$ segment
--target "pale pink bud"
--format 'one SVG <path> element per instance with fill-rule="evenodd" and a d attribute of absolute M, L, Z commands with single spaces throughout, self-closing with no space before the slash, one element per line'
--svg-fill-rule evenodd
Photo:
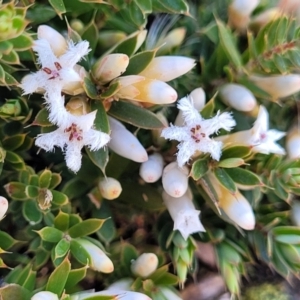
<path fill-rule="evenodd" d="M 42 291 L 37 293 L 30 299 L 33 300 L 59 300 L 58 296 L 55 294 L 49 291 Z"/>
<path fill-rule="evenodd" d="M 154 58 L 146 68 L 138 75 L 144 76 L 151 79 L 155 79 L 166 82 L 174 79 L 190 71 L 195 65 L 195 60 L 187 57 L 181 56 L 160 56 Z"/>
<path fill-rule="evenodd" d="M 114 53 L 115 54 L 110 54 L 105 56 L 97 61 L 92 68 L 92 74 L 94 78 L 98 83 L 103 84 L 107 83 L 120 76 L 125 72 L 127 67 L 129 63 L 129 58 L 126 54 Z"/>
<path fill-rule="evenodd" d="M 150 276 L 157 268 L 158 264 L 158 260 L 157 256 L 153 253 L 143 253 L 143 254 L 139 256 L 136 260 L 132 262 L 131 267 L 131 271 L 136 275 L 145 278 Z"/>
<path fill-rule="evenodd" d="M 112 262 L 104 252 L 97 246 L 91 242 L 85 239 L 79 238 L 78 237 L 77 241 L 85 251 L 88 255 L 88 260 L 87 262 L 90 268 L 96 271 L 98 271 L 104 273 L 109 273 L 113 272 L 114 268 L 113 264 Z"/>
<path fill-rule="evenodd" d="M 300 158 L 300 131 L 298 127 L 299 126 L 294 126 L 289 132 L 286 139 L 286 148 L 288 156 L 291 159 L 296 159 Z"/>
<path fill-rule="evenodd" d="M 146 151 L 137 138 L 128 130 L 126 128 L 123 124 L 115 119 L 108 116 L 111 130 L 111 139 L 109 143 L 108 142 L 108 147 L 113 151 L 121 156 L 137 162 L 144 162 L 148 160 L 148 156 Z"/>
<path fill-rule="evenodd" d="M 177 47 L 181 45 L 185 37 L 186 33 L 186 28 L 182 27 L 179 27 L 172 30 L 162 39 L 159 41 L 163 44 L 162 45 L 158 50 L 157 54 L 165 53 L 169 52 L 171 50 L 175 47 Z"/>
<path fill-rule="evenodd" d="M 38 36 L 38 39 L 46 39 L 49 43 L 54 54 L 58 57 L 65 53 L 68 47 L 66 39 L 57 31 L 51 27 L 46 25 L 40 25 L 38 28 L 37 32 Z"/>
<path fill-rule="evenodd" d="M 170 196 L 175 197 L 179 197 L 183 196 L 186 192 L 188 188 L 188 168 L 184 166 L 184 167 L 180 168 L 177 163 L 178 162 L 172 162 L 165 167 L 163 171 L 162 180 L 162 184 L 164 189 Z"/>
<path fill-rule="evenodd" d="M 140 167 L 139 173 L 142 178 L 145 182 L 152 183 L 157 181 L 162 175 L 163 169 L 163 165 L 164 163 L 162 155 L 158 153 L 155 153 L 151 155 L 150 154 L 147 161 L 142 163 Z"/>
<path fill-rule="evenodd" d="M 289 74 L 287 75 L 275 75 L 267 77 L 259 76 L 250 76 L 250 80 L 255 83 L 258 87 L 270 94 L 272 98 L 274 101 L 280 98 L 289 96 L 295 93 L 300 91 L 300 75 L 296 74 Z"/>
<path fill-rule="evenodd" d="M 224 103 L 233 108 L 239 111 L 242 111 L 247 112 L 251 111 L 257 106 L 257 102 L 256 99 L 250 90 L 243 86 L 238 84 L 226 84 L 221 87 L 219 94 Z"/>
<path fill-rule="evenodd" d="M 8 203 L 7 199 L 1 196 L 0 197 L 0 219 L 1 221 L 4 217 L 8 209 Z"/>
<path fill-rule="evenodd" d="M 192 100 L 193 104 L 193 106 L 197 109 L 195 110 L 201 111 L 205 105 L 206 100 L 206 96 L 204 91 L 202 87 L 194 89 L 191 93 L 190 93 L 188 97 Z M 179 110 L 178 114 L 175 120 L 174 125 L 178 126 L 182 126 L 184 124 L 183 111 L 181 110 Z"/>
<path fill-rule="evenodd" d="M 108 200 L 112 200 L 118 198 L 122 191 L 122 189 L 121 185 L 119 181 L 115 179 L 110 177 L 105 177 L 107 178 L 102 178 L 99 182 L 99 189 L 102 196 L 104 198 Z"/>

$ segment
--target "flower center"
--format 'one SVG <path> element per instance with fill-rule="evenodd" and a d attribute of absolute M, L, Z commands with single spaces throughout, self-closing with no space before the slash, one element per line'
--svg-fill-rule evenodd
<path fill-rule="evenodd" d="M 81 141 L 83 139 L 82 134 L 82 129 L 78 128 L 76 124 L 74 123 L 72 123 L 71 126 L 65 129 L 64 132 L 69 133 L 69 141 L 73 141 L 74 139 L 78 141 Z"/>
<path fill-rule="evenodd" d="M 201 138 L 205 138 L 206 136 L 206 134 L 202 132 L 201 131 L 201 127 L 200 125 L 196 125 L 196 126 L 191 128 L 190 131 L 192 134 L 191 133 L 191 138 L 195 140 L 196 143 L 199 143 L 201 139 Z"/>
<path fill-rule="evenodd" d="M 265 132 L 261 132 L 263 133 L 260 133 L 260 142 L 262 142 L 266 139 L 267 135 Z"/>
<path fill-rule="evenodd" d="M 49 80 L 54 79 L 60 76 L 59 72 L 62 68 L 60 64 L 57 62 L 54 63 L 54 64 L 56 68 L 57 69 L 51 70 L 50 68 L 46 67 L 45 66 L 42 70 L 49 75 L 50 75 L 52 76 L 48 78 L 51 79 Z"/>

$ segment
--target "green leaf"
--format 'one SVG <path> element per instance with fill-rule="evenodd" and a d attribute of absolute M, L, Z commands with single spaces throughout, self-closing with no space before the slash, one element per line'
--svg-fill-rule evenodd
<path fill-rule="evenodd" d="M 92 55 L 97 44 L 98 36 L 98 29 L 94 21 L 92 21 L 86 26 L 85 26 L 84 30 L 81 35 L 83 40 L 87 40 L 89 43 L 92 50 L 90 53 L 90 55 Z"/>
<path fill-rule="evenodd" d="M 90 78 L 86 76 L 84 79 L 83 87 L 86 93 L 90 99 L 99 99 L 100 97 L 97 90 L 95 85 L 91 80 Z"/>
<path fill-rule="evenodd" d="M 71 269 L 71 265 L 70 262 L 67 257 L 66 257 L 62 263 L 53 271 L 49 278 L 46 286 L 46 290 L 56 294 L 60 297 L 65 287 L 66 282 Z"/>
<path fill-rule="evenodd" d="M 153 10 L 164 13 L 179 14 L 183 14 L 188 15 L 188 12 L 189 10 L 187 2 L 183 0 L 175 0 L 177 1 L 170 0 L 166 0 L 162 1 L 158 0 L 152 0 L 152 4 Z"/>
<path fill-rule="evenodd" d="M 91 109 L 92 111 L 97 110 L 96 116 L 95 118 L 94 125 L 96 129 L 106 133 L 108 133 L 110 132 L 110 128 L 106 112 L 105 111 L 103 104 L 101 101 L 92 101 L 91 105 Z"/>
<path fill-rule="evenodd" d="M 29 291 L 25 288 L 19 285 L 15 284 L 7 284 L 9 285 L 5 285 L 0 288 L 0 296 L 2 300 L 12 300 L 16 299 L 21 300 L 30 300 L 31 298 L 31 292 Z"/>
<path fill-rule="evenodd" d="M 24 51 L 31 48 L 32 46 L 33 40 L 30 36 L 29 34 L 23 33 L 23 34 L 13 39 L 10 39 L 9 41 L 13 46 L 14 50 L 19 51 Z"/>
<path fill-rule="evenodd" d="M 40 187 L 29 185 L 27 185 L 26 188 L 25 193 L 26 191 L 26 195 L 29 197 L 27 198 L 37 198 L 39 194 L 40 189 L 38 188 Z"/>
<path fill-rule="evenodd" d="M 0 247 L 5 250 L 7 250 L 17 243 L 18 241 L 11 237 L 10 235 L 3 231 L 0 231 Z"/>
<path fill-rule="evenodd" d="M 194 180 L 198 180 L 209 171 L 209 160 L 206 158 L 202 158 L 197 160 L 193 163 L 190 175 Z"/>
<path fill-rule="evenodd" d="M 298 227 L 288 226 L 280 226 L 272 229 L 272 230 L 269 234 L 273 235 L 275 240 L 282 243 L 296 245 L 300 245 L 300 230 Z"/>
<path fill-rule="evenodd" d="M 136 260 L 138 256 L 138 253 L 134 246 L 128 243 L 122 242 L 120 246 L 120 253 L 121 257 L 120 258 L 121 264 L 129 270 L 131 265 L 132 260 Z"/>
<path fill-rule="evenodd" d="M 229 59 L 238 69 L 242 67 L 242 61 L 241 56 L 237 49 L 235 41 L 233 35 L 229 29 L 225 27 L 224 23 L 218 19 L 216 19 L 217 26 L 218 26 L 220 42 L 227 55 Z"/>
<path fill-rule="evenodd" d="M 58 215 L 56 216 L 54 220 L 54 224 L 55 228 L 56 228 L 61 231 L 65 232 L 69 227 L 69 214 L 62 212 L 64 211 L 59 211 Z"/>
<path fill-rule="evenodd" d="M 52 198 L 52 203 L 59 206 L 62 206 L 68 203 L 69 201 L 68 196 L 61 192 L 54 190 L 50 191 L 52 192 L 53 200 Z"/>
<path fill-rule="evenodd" d="M 52 172 L 50 170 L 46 169 L 44 170 L 40 173 L 39 174 L 39 184 L 38 184 L 40 188 L 49 188 L 51 182 L 52 176 Z"/>
<path fill-rule="evenodd" d="M 28 198 L 25 192 L 26 188 L 26 185 L 22 183 L 18 182 L 10 182 L 4 186 L 7 193 L 12 199 L 17 200 L 24 200 L 28 199 Z"/>
<path fill-rule="evenodd" d="M 50 5 L 52 6 L 61 19 L 62 19 L 62 14 L 66 13 L 65 4 L 64 6 L 64 1 L 62 0 L 49 0 Z"/>
<path fill-rule="evenodd" d="M 70 242 L 68 240 L 64 239 L 63 239 L 58 242 L 59 243 L 55 246 L 54 251 L 55 255 L 54 260 L 56 260 L 58 258 L 64 257 L 68 252 L 70 248 Z"/>
<path fill-rule="evenodd" d="M 41 222 L 43 216 L 37 205 L 37 204 L 36 200 L 29 200 L 25 201 L 22 207 L 22 213 L 25 219 L 31 224 L 37 224 Z"/>
<path fill-rule="evenodd" d="M 89 148 L 85 147 L 86 152 L 93 163 L 98 167 L 99 167 L 103 174 L 105 174 L 105 170 L 108 162 L 109 160 L 109 154 L 107 146 L 95 151 L 91 151 Z"/>
<path fill-rule="evenodd" d="M 35 125 L 43 127 L 49 127 L 54 125 L 50 122 L 48 118 L 49 114 L 47 109 L 45 108 L 44 108 L 39 111 L 31 125 Z"/>
<path fill-rule="evenodd" d="M 86 236 L 91 234 L 99 230 L 105 221 L 106 220 L 96 219 L 88 219 L 84 221 L 75 225 L 70 228 L 69 228 L 68 232 L 69 234 L 72 238 L 76 238 Z"/>
<path fill-rule="evenodd" d="M 213 98 L 209 100 L 201 111 L 201 116 L 205 119 L 211 118 L 213 116 L 213 112 L 215 107 L 215 100 L 214 102 L 215 97 L 213 97 Z"/>
<path fill-rule="evenodd" d="M 255 186 L 260 185 L 262 184 L 260 179 L 257 175 L 252 172 L 251 171 L 240 168 L 233 168 L 229 169 L 226 169 L 226 173 L 230 176 L 235 183 L 247 186 Z"/>
<path fill-rule="evenodd" d="M 72 239 L 70 245 L 70 249 L 71 253 L 77 261 L 84 265 L 87 265 L 90 258 L 90 255 L 82 246 L 76 239 Z"/>
<path fill-rule="evenodd" d="M 62 179 L 61 175 L 57 173 L 52 173 L 52 174 L 49 186 L 48 185 L 48 189 L 53 189 L 55 188 L 61 183 Z"/>
<path fill-rule="evenodd" d="M 86 273 L 88 268 L 88 266 L 84 266 L 84 267 L 76 269 L 72 269 L 69 273 L 66 284 L 65 285 L 66 290 L 68 290 L 74 287 L 75 285 L 86 277 Z"/>
<path fill-rule="evenodd" d="M 218 167 L 225 168 L 235 168 L 245 164 L 245 161 L 241 158 L 229 158 L 227 159 L 222 160 L 218 163 Z"/>
<path fill-rule="evenodd" d="M 109 113 L 112 116 L 125 122 L 133 125 L 137 127 L 148 129 L 160 129 L 164 127 L 164 126 L 159 119 L 155 114 L 145 109 L 125 101 L 114 101 L 111 106 Z"/>
<path fill-rule="evenodd" d="M 222 153 L 221 160 L 224 160 L 230 158 L 244 158 L 250 155 L 251 151 L 251 148 L 247 146 L 238 145 L 236 146 L 232 146 L 224 149 Z"/>
<path fill-rule="evenodd" d="M 28 264 L 20 273 L 20 275 L 17 282 L 16 283 L 30 291 L 33 291 L 35 285 L 36 277 L 36 271 L 33 271 L 30 264 Z"/>
<path fill-rule="evenodd" d="M 236 186 L 234 182 L 231 178 L 226 172 L 225 170 L 221 168 L 216 168 L 214 172 L 216 177 L 221 184 L 228 190 L 233 194 L 237 191 L 237 190 Z"/>
<path fill-rule="evenodd" d="M 63 237 L 64 233 L 61 231 L 55 228 L 46 226 L 47 227 L 45 227 L 38 231 L 36 231 L 39 235 L 43 241 L 45 241 L 53 243 L 58 243 Z"/>
<path fill-rule="evenodd" d="M 15 64 L 19 65 L 20 64 L 20 60 L 17 52 L 13 50 L 8 54 L 6 55 L 4 54 L 2 55 L 1 60 L 3 63 L 10 64 Z"/>
<path fill-rule="evenodd" d="M 101 93 L 100 98 L 104 100 L 105 99 L 110 98 L 118 92 L 120 88 L 120 82 L 118 81 L 113 82 L 113 80 L 109 85 L 107 89 L 106 89 Z"/>

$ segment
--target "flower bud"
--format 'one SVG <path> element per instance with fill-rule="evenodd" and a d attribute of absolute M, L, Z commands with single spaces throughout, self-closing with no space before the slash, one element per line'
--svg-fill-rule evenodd
<path fill-rule="evenodd" d="M 102 178 L 99 182 L 99 189 L 101 193 L 102 197 L 108 200 L 112 200 L 118 198 L 122 191 L 122 189 L 121 185 L 119 181 L 115 179 L 110 177 L 105 177 L 107 178 Z"/>
<path fill-rule="evenodd" d="M 198 111 L 201 111 L 205 105 L 206 100 L 206 96 L 204 91 L 202 87 L 194 89 L 189 95 L 189 98 L 192 99 L 193 105 Z M 178 126 L 182 126 L 184 123 L 183 113 L 182 110 L 179 110 L 178 114 L 174 123 L 174 125 Z"/>
<path fill-rule="evenodd" d="M 161 147 L 166 144 L 166 139 L 161 136 L 162 130 L 164 129 L 154 129 L 156 130 L 151 130 L 153 144 Z M 169 123 L 166 117 L 163 112 L 164 111 L 158 111 L 156 114 L 156 115 L 160 121 L 161 121 L 165 128 L 169 126 Z"/>
<path fill-rule="evenodd" d="M 162 155 L 158 153 L 155 153 L 149 156 L 147 161 L 141 164 L 139 173 L 142 178 L 145 182 L 152 183 L 157 181 L 162 175 L 163 169 L 163 165 L 164 163 Z"/>
<path fill-rule="evenodd" d="M 58 296 L 55 294 L 49 291 L 42 291 L 37 293 L 30 299 L 33 300 L 59 300 Z"/>
<path fill-rule="evenodd" d="M 144 162 L 148 160 L 148 155 L 146 151 L 137 138 L 128 130 L 126 128 L 123 124 L 115 119 L 108 117 L 110 125 L 111 131 L 111 139 L 109 143 L 108 142 L 108 147 L 113 151 L 121 156 L 137 162 Z"/>
<path fill-rule="evenodd" d="M 175 197 L 179 197 L 183 196 L 186 192 L 188 188 L 188 170 L 185 166 L 181 168 L 178 166 L 177 162 L 172 162 L 165 167 L 163 171 L 162 180 L 162 184 L 164 189 L 170 196 Z"/>
<path fill-rule="evenodd" d="M 84 23 L 79 19 L 72 19 L 70 22 L 70 27 L 75 31 L 79 33 L 82 33 L 80 32 L 84 31 L 85 27 Z"/>
<path fill-rule="evenodd" d="M 136 275 L 145 278 L 149 277 L 157 268 L 158 264 L 158 260 L 157 256 L 153 253 L 143 253 L 143 254 L 139 256 L 136 260 L 132 262 L 131 267 L 131 271 Z"/>
<path fill-rule="evenodd" d="M 164 191 L 163 190 L 162 197 L 164 202 L 174 222 L 173 230 L 179 230 L 185 240 L 190 236 L 188 235 L 201 231 L 206 231 L 200 221 L 199 217 L 200 211 L 196 210 L 191 198 L 187 194 L 187 193 L 180 197 L 173 197 Z"/>
<path fill-rule="evenodd" d="M 97 82 L 101 84 L 104 84 L 109 82 L 118 77 L 124 73 L 129 63 L 129 58 L 126 54 L 114 53 L 115 54 L 110 54 L 105 56 L 97 61 L 92 68 L 92 75 Z"/>
<path fill-rule="evenodd" d="M 6 212 L 7 212 L 8 208 L 8 203 L 7 199 L 1 196 L 0 197 L 0 219 L 1 221 L 4 217 Z"/>
<path fill-rule="evenodd" d="M 78 116 L 84 115 L 88 113 L 88 106 L 87 102 L 86 97 L 80 96 L 74 96 L 76 97 L 72 97 L 66 105 L 66 109 L 73 115 Z"/>
<path fill-rule="evenodd" d="M 70 81 L 65 84 L 64 85 L 62 91 L 67 94 L 70 95 L 78 95 L 84 92 L 83 84 L 84 78 L 88 76 L 88 72 L 85 69 L 85 68 L 77 64 L 74 66 L 74 70 L 78 75 L 78 80 L 74 81 Z"/>
<path fill-rule="evenodd" d="M 154 58 L 146 68 L 138 75 L 144 76 L 151 79 L 154 79 L 166 82 L 174 79 L 190 71 L 195 65 L 195 60 L 187 57 L 181 56 L 160 56 Z"/>
<path fill-rule="evenodd" d="M 111 30 L 105 31 L 104 30 L 99 32 L 98 41 L 99 44 L 101 48 L 107 49 L 114 46 L 116 44 L 122 40 L 126 38 L 126 34 L 124 32 L 120 31 L 115 31 Z"/>
<path fill-rule="evenodd" d="M 220 96 L 224 103 L 233 108 L 239 111 L 247 112 L 251 111 L 256 107 L 257 103 L 257 102 L 252 92 L 245 87 L 241 85 L 237 84 L 226 84 L 221 87 L 220 92 Z"/>
<path fill-rule="evenodd" d="M 298 127 L 299 126 L 294 126 L 289 132 L 286 139 L 286 148 L 288 156 L 291 159 L 296 159 L 300 158 L 300 131 Z"/>
<path fill-rule="evenodd" d="M 158 50 L 158 54 L 166 53 L 171 51 L 174 47 L 179 47 L 182 43 L 185 37 L 186 33 L 186 28 L 182 27 L 179 27 L 172 30 L 162 39 L 160 41 L 162 45 Z"/>
<path fill-rule="evenodd" d="M 300 91 L 300 75 L 296 74 L 289 74 L 287 75 L 275 75 L 267 77 L 257 76 L 250 76 L 250 80 L 255 83 L 258 87 L 265 91 L 272 96 L 272 100 L 275 101 L 279 98 L 286 97 Z"/>
<path fill-rule="evenodd" d="M 46 25 L 40 25 L 37 31 L 38 39 L 46 39 L 49 43 L 54 54 L 58 57 L 65 53 L 68 47 L 66 39 L 57 31 L 51 27 Z"/>
<path fill-rule="evenodd" d="M 91 269 L 104 273 L 109 273 L 113 272 L 114 268 L 112 261 L 108 257 L 100 248 L 88 240 L 81 238 L 72 239 L 71 243 L 72 255 L 79 261 L 84 264 L 88 264 Z"/>

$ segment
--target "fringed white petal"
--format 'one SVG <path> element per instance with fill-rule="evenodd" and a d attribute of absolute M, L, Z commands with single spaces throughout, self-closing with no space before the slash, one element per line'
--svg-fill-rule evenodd
<path fill-rule="evenodd" d="M 196 124 L 202 121 L 202 118 L 200 114 L 194 107 L 191 101 L 193 100 L 188 98 L 189 97 L 185 97 L 181 99 L 180 99 L 177 106 L 182 112 L 185 123 L 189 126 L 195 125 Z"/>

